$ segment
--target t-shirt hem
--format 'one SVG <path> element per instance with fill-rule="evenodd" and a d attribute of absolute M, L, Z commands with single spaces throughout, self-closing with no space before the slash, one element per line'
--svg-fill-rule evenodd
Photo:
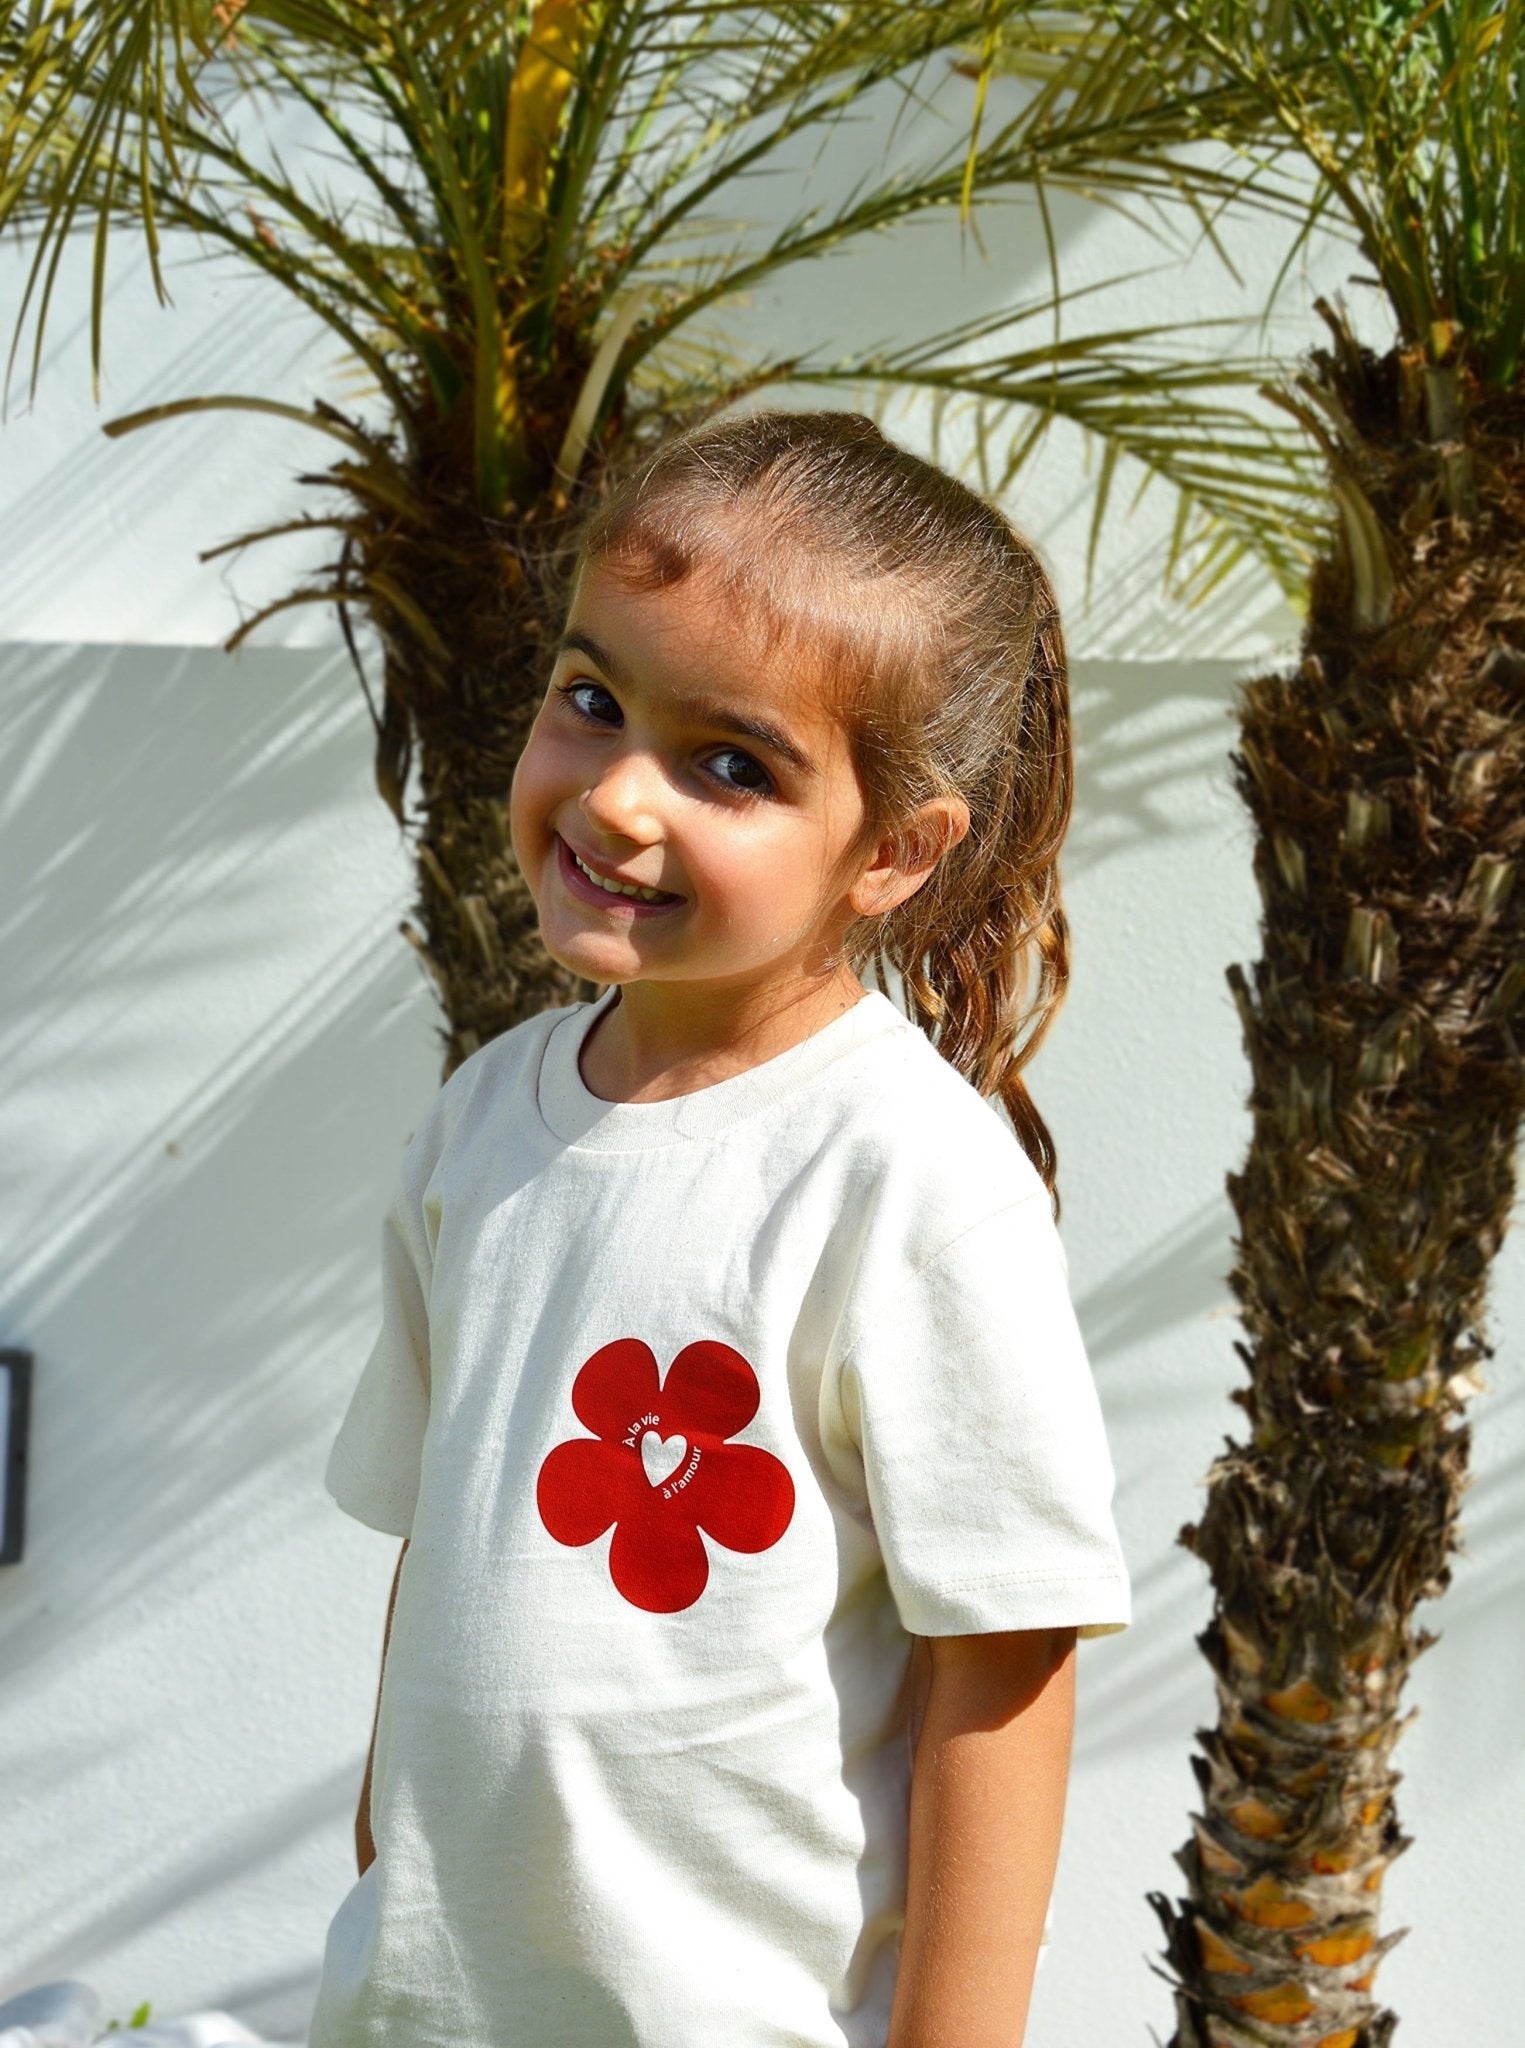
<path fill-rule="evenodd" d="M 1131 1625 L 1131 1587 L 1126 1578 L 1112 1572 L 1054 1578 L 1032 1573 L 1011 1573 L 944 1583 L 933 1598 L 904 1592 L 895 1599 L 902 1623 L 910 1634 L 930 1637 L 1072 1627 L 1084 1638 L 1119 1632 Z"/>

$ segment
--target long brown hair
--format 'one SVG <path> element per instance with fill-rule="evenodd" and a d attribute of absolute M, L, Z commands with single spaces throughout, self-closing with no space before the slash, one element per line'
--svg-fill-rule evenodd
<path fill-rule="evenodd" d="M 850 926 L 843 954 L 859 976 L 871 964 L 879 990 L 888 996 L 887 966 L 897 973 L 911 1016 L 980 1095 L 998 1099 L 1059 1210 L 1055 1145 L 1020 1076 L 1057 1014 L 1068 980 L 1068 930 L 1060 898 L 1058 855 L 1072 813 L 1073 771 L 1065 651 L 1054 593 L 1034 553 L 1000 512 L 955 478 L 889 441 L 866 415 L 844 411 L 757 410 L 717 418 L 662 445 L 590 512 L 579 537 L 578 567 L 595 560 L 636 589 L 665 588 L 702 569 L 810 658 L 842 720 L 868 811 L 859 850 L 903 830 L 928 798 L 958 796 L 968 805 L 970 828 L 911 896 L 886 914 Z"/>

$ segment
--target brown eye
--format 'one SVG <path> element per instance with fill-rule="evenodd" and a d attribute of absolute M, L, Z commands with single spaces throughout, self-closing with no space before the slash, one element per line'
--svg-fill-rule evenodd
<path fill-rule="evenodd" d="M 618 705 L 604 686 L 585 678 L 577 678 L 557 686 L 557 694 L 572 706 L 576 714 L 592 723 L 609 724 L 615 722 L 588 708 L 580 699 L 578 693 L 587 691 L 605 699 L 613 706 L 617 717 Z"/>
<path fill-rule="evenodd" d="M 760 779 L 733 781 L 727 775 L 720 778 L 726 787 L 743 794 L 763 795 L 772 791 L 772 781 L 766 770 L 750 755 L 738 749 L 728 747 L 712 757 L 712 761 L 724 761 L 740 764 L 743 776 L 752 776 Z"/>

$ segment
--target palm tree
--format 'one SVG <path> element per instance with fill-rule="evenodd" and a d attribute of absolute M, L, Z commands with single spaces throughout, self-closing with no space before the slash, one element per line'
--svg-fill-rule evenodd
<path fill-rule="evenodd" d="M 1245 1168 L 1227 1179 L 1239 1226 L 1232 1283 L 1242 1311 L 1248 1433 L 1213 1465 L 1205 1513 L 1181 1538 L 1210 1568 L 1216 1608 L 1199 1643 L 1216 1679 L 1220 1715 L 1193 1760 L 1203 1805 L 1179 1858 L 1188 1894 L 1174 1904 L 1156 1893 L 1176 1989 L 1177 2048 L 1380 2048 L 1396 2023 L 1375 1997 L 1381 1890 L 1388 1864 L 1407 1845 L 1395 1813 L 1392 1758 L 1403 1686 L 1414 1657 L 1434 1639 L 1415 1623 L 1416 1606 L 1446 1588 L 1468 1455 L 1463 1404 L 1490 1349 L 1481 1330 L 1487 1281 L 1510 1211 L 1525 1083 L 1519 1030 L 1525 963 L 1525 564 L 1525 7 L 1488 0 L 1161 0 L 1150 37 L 1113 12 L 1144 67 L 1163 46 L 1260 99 L 1272 147 L 1300 154 L 1317 175 L 1317 207 L 1353 229 L 1396 334 L 1387 348 L 1363 346 L 1345 309 L 1319 304 L 1330 337 L 1275 394 L 1316 441 L 1327 469 L 1330 531 L 1313 573 L 1300 665 L 1244 687 L 1235 781 L 1254 818 L 1264 951 L 1251 976 L 1229 970 L 1252 1072 L 1253 1133 Z"/>
<path fill-rule="evenodd" d="M 306 482 L 324 492 L 324 509 L 205 550 L 203 558 L 294 528 L 332 531 L 337 549 L 324 573 L 243 622 L 229 648 L 282 605 L 335 604 L 373 713 L 378 787 L 402 827 L 411 765 L 419 767 L 418 900 L 403 929 L 435 977 L 444 1016 L 444 1071 L 530 1012 L 590 992 L 545 956 L 509 845 L 505 793 L 542 685 L 575 521 L 612 474 L 660 435 L 772 384 L 928 393 L 972 407 L 988 488 L 1002 489 L 1056 417 L 1101 439 L 1107 470 L 1124 454 L 1181 492 L 1177 558 L 1201 583 L 1253 544 L 1291 581 L 1311 540 L 1291 426 L 1279 433 L 1247 419 L 1236 397 L 1261 371 L 1182 354 L 1176 323 L 1073 338 L 1050 328 L 1051 302 L 881 348 L 784 360 L 758 351 L 720 323 L 726 308 L 773 274 L 915 217 L 965 218 L 979 199 L 1106 187 L 1115 201 L 1155 212 L 1185 202 L 1208 226 L 1235 180 L 1179 165 L 1171 152 L 1204 118 L 1232 133 L 1245 95 L 1233 81 L 1181 102 L 1180 78 L 1144 95 L 1125 42 L 1038 0 L 883 0 L 844 6 L 724 8 L 694 0 L 491 0 L 229 0 L 191 9 L 154 0 L 28 0 L 0 33 L 0 216 L 36 243 L 12 358 L 32 317 L 34 387 L 50 290 L 67 242 L 88 235 L 94 258 L 93 364 L 101 359 L 103 278 L 113 229 L 142 233 L 159 286 L 162 240 L 175 230 L 275 281 L 330 327 L 369 380 L 374 404 L 365 418 L 322 399 L 307 410 L 228 393 L 178 396 L 106 427 L 113 434 L 223 406 L 298 417 L 338 453 Z M 969 116 L 909 168 L 870 170 L 838 201 L 800 212 L 775 231 L 726 220 L 755 177 L 863 116 L 913 108 L 951 65 L 971 80 Z M 315 145 L 289 164 L 259 132 L 258 109 L 269 97 L 307 118 Z M 378 704 L 351 625 L 365 619 L 383 650 Z M 1021 106 L 994 115 L 996 64 L 1022 73 Z"/>

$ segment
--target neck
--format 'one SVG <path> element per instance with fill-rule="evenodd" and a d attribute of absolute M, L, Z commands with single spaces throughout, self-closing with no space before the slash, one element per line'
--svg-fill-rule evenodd
<path fill-rule="evenodd" d="M 866 990 L 848 968 L 841 967 L 819 981 L 797 982 L 790 987 L 702 988 L 662 982 L 632 982 L 621 985 L 617 999 L 583 1042 L 579 1065 L 584 1084 L 600 1099 L 622 1102 L 653 1102 L 671 1099 L 743 1073 L 814 1035 L 861 1000 Z"/>

